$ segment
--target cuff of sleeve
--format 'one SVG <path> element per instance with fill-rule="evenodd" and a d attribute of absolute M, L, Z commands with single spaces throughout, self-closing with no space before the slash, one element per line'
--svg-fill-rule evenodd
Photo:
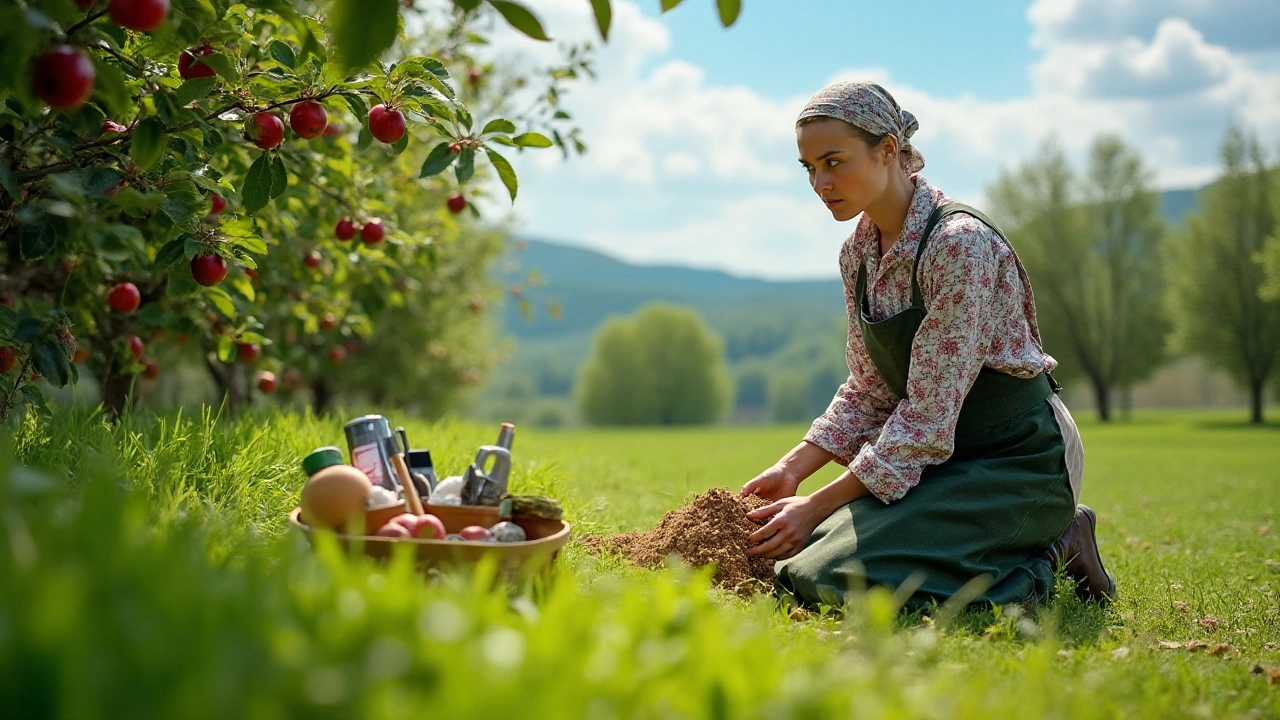
<path fill-rule="evenodd" d="M 874 451 L 874 446 L 868 442 L 848 466 L 850 470 L 867 488 L 872 494 L 886 504 L 890 503 L 903 497 L 913 484 L 894 467 L 881 459 Z"/>
<path fill-rule="evenodd" d="M 838 425 L 822 418 L 818 418 L 812 424 L 810 429 L 804 438 L 804 441 L 814 444 L 833 454 L 835 462 L 843 466 L 848 466 L 854 457 L 849 451 L 852 444 L 847 432 Z"/>

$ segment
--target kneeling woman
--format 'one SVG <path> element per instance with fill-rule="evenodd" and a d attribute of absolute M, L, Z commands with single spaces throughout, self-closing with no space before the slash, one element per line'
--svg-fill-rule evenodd
<path fill-rule="evenodd" d="M 1056 566 L 1062 565 L 1082 596 L 1104 602 L 1114 596 L 1115 586 L 1096 549 L 1093 510 L 1078 504 L 1083 457 L 1079 435 L 1049 373 L 1058 363 L 1042 348 L 1031 285 L 1012 247 L 994 225 L 978 211 L 954 203 L 919 175 L 924 159 L 908 141 L 918 124 L 879 84 L 842 82 L 824 88 L 810 100 L 797 121 L 797 145 L 812 187 L 838 221 L 863 216 L 839 253 L 849 321 L 847 357 L 850 376 L 800 445 L 742 489 L 775 502 L 752 513 L 766 523 L 753 537 L 751 553 L 775 559 L 779 587 L 807 604 L 841 605 L 850 589 L 865 585 L 899 586 L 913 577 L 912 607 L 947 599 L 973 578 L 984 575 L 986 589 L 974 602 L 1036 602 L 1052 590 Z M 834 459 L 849 471 L 806 497 L 795 496 L 799 483 Z"/>

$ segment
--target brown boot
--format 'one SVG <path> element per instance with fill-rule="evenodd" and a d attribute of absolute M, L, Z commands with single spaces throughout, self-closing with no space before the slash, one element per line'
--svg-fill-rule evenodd
<path fill-rule="evenodd" d="M 1082 599 L 1093 599 L 1103 606 L 1115 597 L 1116 589 L 1113 577 L 1104 567 L 1096 542 L 1096 513 L 1088 506 L 1078 505 L 1073 521 L 1044 555 L 1054 568 L 1065 567 L 1065 574 L 1075 582 L 1077 595 Z"/>

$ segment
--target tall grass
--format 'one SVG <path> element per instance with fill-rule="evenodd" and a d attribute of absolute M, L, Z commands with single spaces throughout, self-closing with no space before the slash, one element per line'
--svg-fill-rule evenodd
<path fill-rule="evenodd" d="M 899 614 L 889 592 L 869 591 L 840 615 L 797 617 L 765 596 L 746 603 L 711 589 L 707 575 L 679 567 L 646 572 L 569 547 L 550 585 L 519 593 L 495 582 L 492 568 L 424 578 L 403 555 L 382 566 L 324 544 L 313 551 L 285 523 L 303 481 L 296 461 L 314 445 L 341 444 L 340 423 L 304 415 L 264 414 L 228 420 L 209 410 L 196 415 L 132 416 L 113 426 L 89 412 L 67 413 L 41 425 L 31 420 L 0 447 L 0 717 L 396 717 L 769 717 L 1262 717 L 1280 714 L 1280 688 L 1249 672 L 1254 662 L 1280 664 L 1280 654 L 1264 645 L 1280 635 L 1273 566 L 1277 546 L 1266 519 L 1276 506 L 1275 448 L 1240 434 L 1218 464 L 1175 444 L 1159 446 L 1176 464 L 1222 468 L 1214 509 L 1204 502 L 1206 487 L 1169 491 L 1158 474 L 1170 470 L 1153 456 L 1129 460 L 1122 448 L 1098 467 L 1098 482 L 1129 485 L 1098 503 L 1135 541 L 1108 537 L 1125 596 L 1109 611 L 1064 595 L 1026 616 L 1014 608 L 929 617 Z M 633 515 L 663 478 L 604 455 L 560 454 L 554 444 L 582 439 L 521 434 L 520 457 L 557 460 L 517 464 L 516 487 L 561 497 L 575 527 L 605 531 L 642 523 Z M 460 468 L 495 429 L 457 423 L 409 427 L 448 471 Z M 706 444 L 689 435 L 637 439 L 665 459 Z M 1232 648 L 1218 655 L 1155 648 L 1156 640 L 1225 640 Z M 609 486 L 608 476 L 635 472 L 641 484 L 621 493 Z M 1173 544 L 1158 535 L 1166 514 L 1180 530 Z M 1221 625 L 1211 631 L 1199 621 L 1213 611 Z M 732 440 L 711 431 L 725 454 Z"/>

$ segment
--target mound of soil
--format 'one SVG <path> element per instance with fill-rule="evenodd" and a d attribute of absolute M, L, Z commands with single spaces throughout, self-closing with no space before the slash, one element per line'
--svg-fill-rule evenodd
<path fill-rule="evenodd" d="M 667 513 L 653 529 L 645 532 L 631 532 L 604 538 L 584 538 L 584 544 L 596 555 L 602 550 L 625 556 L 639 566 L 658 567 L 668 555 L 677 554 L 688 564 L 698 567 L 711 563 L 716 564 L 714 580 L 721 587 L 746 595 L 760 588 L 753 580 L 761 581 L 765 587 L 772 587 L 774 560 L 747 556 L 745 552 L 752 544 L 747 538 L 761 525 L 747 518 L 746 513 L 769 503 L 754 495 L 742 496 L 726 488 L 715 488 L 696 496 L 689 504 Z"/>

